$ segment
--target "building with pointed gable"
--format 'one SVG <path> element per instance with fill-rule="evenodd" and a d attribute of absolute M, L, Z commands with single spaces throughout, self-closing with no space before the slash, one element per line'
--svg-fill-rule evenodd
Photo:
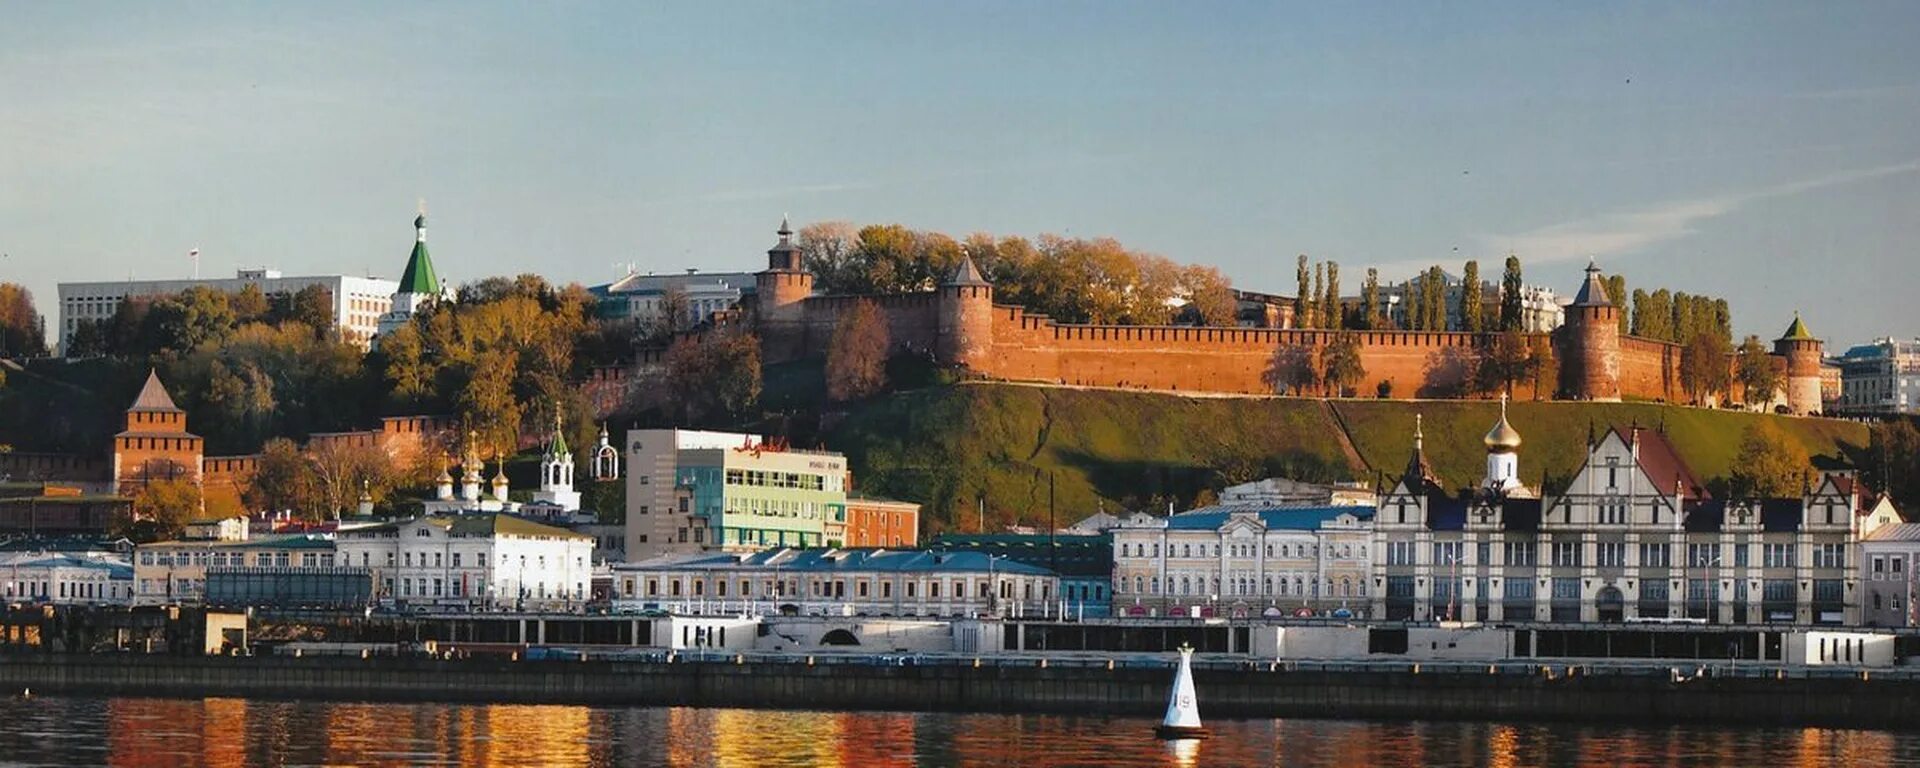
<path fill-rule="evenodd" d="M 1715 499 L 1660 431 L 1635 427 L 1610 429 L 1592 440 L 1565 493 L 1546 501 L 1524 486 L 1517 487 L 1519 436 L 1504 414 L 1484 441 L 1489 452 L 1487 476 L 1467 494 L 1449 495 L 1426 472 L 1418 426 L 1406 474 L 1382 499 L 1373 530 L 1375 544 L 1373 616 L 1392 620 L 1581 622 L 1686 621 L 1732 624 L 1851 624 L 1859 622 L 1859 575 L 1852 569 L 1860 539 L 1879 525 L 1862 504 L 1852 476 L 1830 473 L 1797 498 Z"/>

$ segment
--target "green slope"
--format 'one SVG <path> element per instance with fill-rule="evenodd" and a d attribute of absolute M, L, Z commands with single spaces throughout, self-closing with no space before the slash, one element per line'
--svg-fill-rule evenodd
<path fill-rule="evenodd" d="M 932 528 L 975 527 L 978 500 L 986 498 L 988 525 L 1046 522 L 1049 478 L 1053 479 L 1058 517 L 1065 522 L 1104 507 L 1109 511 L 1191 504 L 1201 490 L 1271 474 L 1314 480 L 1375 477 L 1405 466 L 1415 412 L 1424 417 L 1428 456 L 1448 485 L 1469 484 L 1484 471 L 1482 437 L 1498 415 L 1498 403 L 1483 402 L 1193 398 L 1154 394 L 982 384 L 912 390 L 869 401 L 851 412 L 826 435 L 827 446 L 849 454 L 859 490 L 923 502 Z M 1849 459 L 1867 444 L 1867 429 L 1852 423 L 1639 404 L 1515 403 L 1511 419 L 1524 438 L 1521 470 L 1531 481 L 1568 475 L 1582 454 L 1590 422 L 1597 431 L 1613 425 L 1665 426 L 1680 453 L 1706 479 L 1726 474 L 1742 433 L 1756 419 L 1774 419 L 1813 455 Z M 1342 438 L 1349 434 L 1354 452 L 1349 456 Z"/>

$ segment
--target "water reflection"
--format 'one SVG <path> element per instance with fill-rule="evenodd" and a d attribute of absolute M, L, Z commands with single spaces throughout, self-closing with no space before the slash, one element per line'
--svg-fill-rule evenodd
<path fill-rule="evenodd" d="M 1152 720 L 1101 717 L 616 708 L 557 706 L 322 703 L 239 700 L 87 699 L 83 698 L 0 699 L 0 765 L 160 767 L 269 765 L 658 766 L 906 768 L 920 766 L 1065 768 L 1083 766 L 1228 766 L 1467 765 L 1518 768 L 1534 766 L 1729 766 L 1920 765 L 1920 735 L 1864 731 L 1614 727 L 1540 724 L 1277 720 L 1209 722 L 1214 739 L 1167 743 L 1152 737 Z"/>

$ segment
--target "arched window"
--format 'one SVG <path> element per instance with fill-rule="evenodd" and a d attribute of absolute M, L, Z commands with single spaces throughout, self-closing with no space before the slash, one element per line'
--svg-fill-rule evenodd
<path fill-rule="evenodd" d="M 1191 583 L 1189 577 L 1182 576 L 1180 580 L 1180 589 L 1178 593 L 1183 595 L 1187 594 L 1191 594 Z"/>
<path fill-rule="evenodd" d="M 1142 593 L 1145 591 L 1144 586 L 1144 581 L 1143 577 L 1135 576 L 1134 579 L 1133 591 L 1136 593 Z"/>

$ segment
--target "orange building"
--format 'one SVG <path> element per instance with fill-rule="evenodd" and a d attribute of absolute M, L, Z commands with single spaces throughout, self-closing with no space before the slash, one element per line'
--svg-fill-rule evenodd
<path fill-rule="evenodd" d="M 846 523 L 843 545 L 849 547 L 917 547 L 920 504 L 854 494 L 849 494 L 846 503 Z"/>
<path fill-rule="evenodd" d="M 177 407 L 153 370 L 126 415 L 126 429 L 115 435 L 110 480 L 110 493 L 126 496 L 136 495 L 150 480 L 182 479 L 198 484 L 202 481 L 203 438 L 187 431 L 186 412 Z"/>

